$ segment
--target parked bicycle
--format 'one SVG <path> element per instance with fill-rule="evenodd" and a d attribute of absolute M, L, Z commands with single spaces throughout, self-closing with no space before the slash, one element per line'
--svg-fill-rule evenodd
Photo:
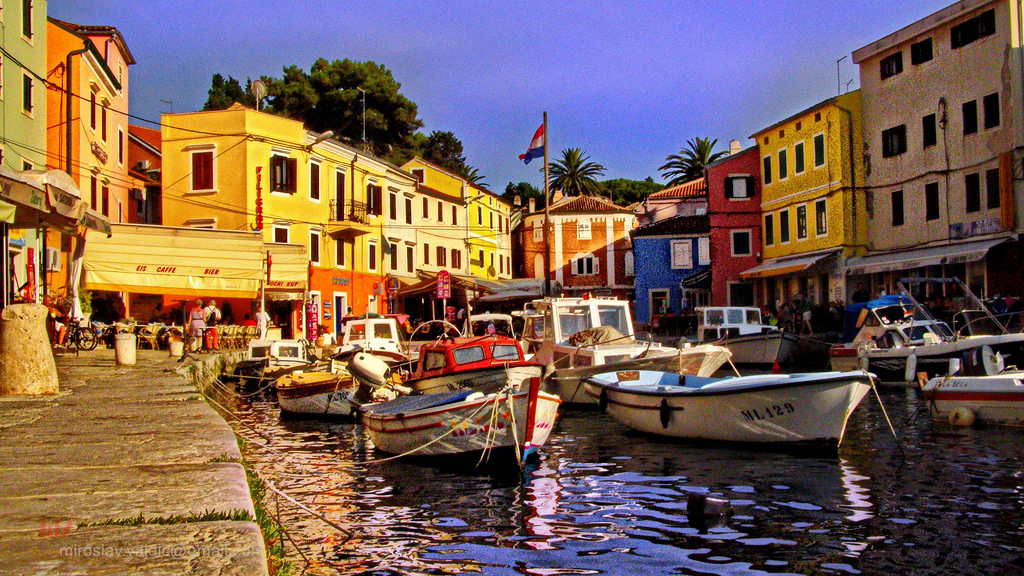
<path fill-rule="evenodd" d="M 81 350 L 89 351 L 93 350 L 97 347 L 98 339 L 96 333 L 90 326 L 82 327 L 80 319 L 72 319 L 69 323 L 67 337 L 67 344 Z"/>

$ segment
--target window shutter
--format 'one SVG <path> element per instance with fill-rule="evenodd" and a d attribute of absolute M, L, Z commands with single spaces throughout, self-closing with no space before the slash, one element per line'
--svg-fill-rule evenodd
<path fill-rule="evenodd" d="M 727 198 L 734 198 L 734 178 L 730 177 L 726 177 L 724 180 L 725 196 Z"/>

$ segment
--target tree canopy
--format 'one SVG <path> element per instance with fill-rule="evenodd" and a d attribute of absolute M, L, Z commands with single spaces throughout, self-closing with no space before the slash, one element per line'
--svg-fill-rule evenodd
<path fill-rule="evenodd" d="M 367 150 L 399 166 L 416 155 L 478 184 L 485 178 L 476 169 L 466 164 L 462 142 L 450 131 L 433 130 L 428 136 L 418 131 L 425 125 L 418 117 L 417 105 L 400 93 L 401 86 L 386 67 L 372 62 L 358 62 L 347 59 L 330 61 L 320 58 L 314 62 L 308 73 L 294 65 L 284 67 L 280 78 L 266 77 L 260 78 L 267 84 L 268 95 L 263 107 L 264 111 L 303 121 L 308 129 L 318 132 L 333 131 L 337 139 Z M 255 107 L 255 100 L 251 92 L 230 76 L 226 81 L 220 73 L 214 74 L 204 110 L 225 109 L 235 102 Z M 363 108 L 365 99 L 365 129 Z"/>
<path fill-rule="evenodd" d="M 662 172 L 662 176 L 669 181 L 668 186 L 675 186 L 702 177 L 706 166 L 727 155 L 726 151 L 713 152 L 714 147 L 717 143 L 717 139 L 714 140 L 698 137 L 687 141 L 686 146 L 677 154 L 672 154 L 666 157 L 666 163 L 659 168 Z"/>
<path fill-rule="evenodd" d="M 203 110 L 221 110 L 229 107 L 236 102 L 249 106 L 255 106 L 255 100 L 253 95 L 247 88 L 243 88 L 240 81 L 230 76 L 225 80 L 221 74 L 215 73 L 212 78 L 211 87 L 208 93 L 208 100 L 204 105 Z"/>
<path fill-rule="evenodd" d="M 533 185 L 526 182 L 520 182 L 516 185 L 509 181 L 501 197 L 513 204 L 516 196 L 520 197 L 522 207 L 527 207 L 531 198 L 536 199 L 536 207 L 542 209 L 544 206 L 543 192 Z"/>
<path fill-rule="evenodd" d="M 662 190 L 665 186 L 655 182 L 649 177 L 644 180 L 633 180 L 621 178 L 602 181 L 601 185 L 604 191 L 603 194 L 609 196 L 615 204 L 622 206 L 626 206 L 642 200 L 652 193 Z"/>

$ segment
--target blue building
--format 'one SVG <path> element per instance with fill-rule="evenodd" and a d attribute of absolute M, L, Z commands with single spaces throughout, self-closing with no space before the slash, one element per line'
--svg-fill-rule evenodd
<path fill-rule="evenodd" d="M 708 215 L 687 215 L 668 218 L 635 229 L 631 234 L 635 264 L 635 321 L 646 324 L 654 317 L 664 313 L 669 309 L 678 314 L 708 304 L 710 297 L 711 275 L 710 244 L 710 226 Z"/>

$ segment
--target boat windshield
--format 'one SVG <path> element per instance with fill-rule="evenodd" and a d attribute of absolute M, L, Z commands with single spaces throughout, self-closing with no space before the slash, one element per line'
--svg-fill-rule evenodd
<path fill-rule="evenodd" d="M 383 339 L 397 339 L 392 329 L 392 325 L 388 323 L 375 323 L 373 327 L 374 338 Z"/>
<path fill-rule="evenodd" d="M 453 351 L 454 360 L 458 364 L 465 364 L 482 361 L 485 357 L 484 351 L 482 346 L 472 346 L 468 347 L 458 348 Z"/>
<path fill-rule="evenodd" d="M 729 324 L 743 324 L 745 319 L 745 315 L 743 309 L 726 309 L 727 316 L 727 320 Z"/>
<path fill-rule="evenodd" d="M 492 355 L 495 360 L 510 361 L 515 361 L 520 360 L 518 349 L 515 345 L 498 344 L 493 346 L 492 351 Z"/>
<path fill-rule="evenodd" d="M 557 314 L 560 330 L 563 338 L 567 338 L 578 332 L 592 327 L 590 323 L 590 318 L 587 307 L 567 306 L 557 308 Z"/>
<path fill-rule="evenodd" d="M 365 340 L 366 338 L 365 324 L 350 324 L 348 332 L 348 337 L 349 341 Z"/>
<path fill-rule="evenodd" d="M 746 323 L 751 324 L 761 324 L 760 310 L 754 309 L 748 309 L 745 311 L 746 317 Z"/>
<path fill-rule="evenodd" d="M 632 328 L 629 316 L 628 309 L 624 306 L 598 305 L 598 315 L 601 326 L 609 326 L 615 329 L 623 335 L 628 335 L 632 333 Z"/>
<path fill-rule="evenodd" d="M 705 311 L 705 324 L 712 326 L 724 324 L 724 311 L 720 309 L 710 309 Z"/>

